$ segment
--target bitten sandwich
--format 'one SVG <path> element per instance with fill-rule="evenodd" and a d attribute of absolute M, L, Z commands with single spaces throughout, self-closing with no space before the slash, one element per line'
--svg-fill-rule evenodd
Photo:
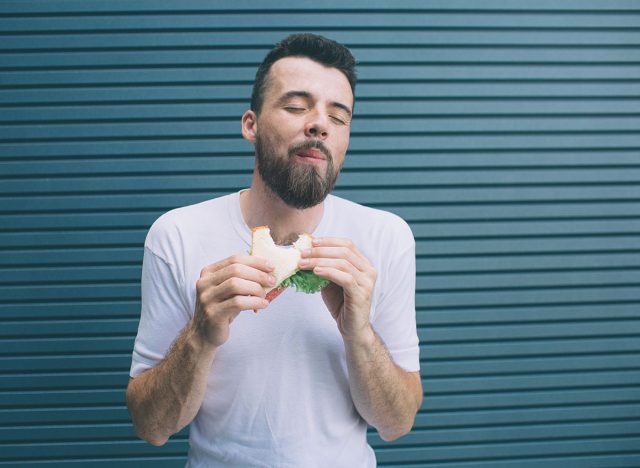
<path fill-rule="evenodd" d="M 306 233 L 299 235 L 299 239 L 289 246 L 277 246 L 270 234 L 269 226 L 261 226 L 252 229 L 252 242 L 250 255 L 263 257 L 269 259 L 274 266 L 272 274 L 276 279 L 276 286 L 269 288 L 265 288 L 266 294 L 266 299 L 270 302 L 289 286 L 294 286 L 298 292 L 315 293 L 328 284 L 328 280 L 319 277 L 311 271 L 305 270 L 300 270 L 298 264 L 301 257 L 301 252 L 312 247 L 312 236 Z"/>

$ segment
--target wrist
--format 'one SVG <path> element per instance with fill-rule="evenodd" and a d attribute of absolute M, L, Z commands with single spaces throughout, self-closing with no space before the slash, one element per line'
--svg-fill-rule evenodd
<path fill-rule="evenodd" d="M 196 354 L 214 354 L 218 347 L 211 343 L 206 334 L 202 332 L 202 327 L 199 327 L 193 318 L 189 323 L 186 330 L 186 339 L 192 351 Z"/>
<path fill-rule="evenodd" d="M 376 335 L 370 323 L 369 323 L 359 331 L 359 332 L 349 336 L 342 335 L 346 347 L 351 347 L 368 348 L 374 345 L 376 339 Z"/>

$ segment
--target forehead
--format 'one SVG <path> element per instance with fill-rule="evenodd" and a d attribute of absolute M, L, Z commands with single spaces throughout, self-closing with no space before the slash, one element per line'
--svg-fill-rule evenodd
<path fill-rule="evenodd" d="M 265 101 L 278 99 L 281 95 L 290 91 L 307 91 L 317 98 L 340 102 L 350 107 L 353 107 L 353 96 L 348 79 L 341 71 L 335 68 L 325 66 L 306 57 L 286 57 L 275 62 L 270 69 L 268 76 L 268 85 L 265 95 Z"/>

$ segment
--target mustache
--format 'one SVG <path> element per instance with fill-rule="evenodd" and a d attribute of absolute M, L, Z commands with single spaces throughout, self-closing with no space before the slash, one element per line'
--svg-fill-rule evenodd
<path fill-rule="evenodd" d="M 319 140 L 308 140 L 290 148 L 288 153 L 290 157 L 294 157 L 296 153 L 307 150 L 312 149 L 317 149 L 324 154 L 328 161 L 332 161 L 332 155 L 328 148 Z"/>

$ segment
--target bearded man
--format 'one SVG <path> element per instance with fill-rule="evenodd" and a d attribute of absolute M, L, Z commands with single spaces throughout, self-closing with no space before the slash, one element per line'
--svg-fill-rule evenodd
<path fill-rule="evenodd" d="M 143 263 L 141 319 L 133 353 L 127 401 L 137 435 L 152 444 L 161 446 L 174 434 L 190 423 L 188 467 L 375 467 L 377 459 L 366 438 L 368 424 L 375 427 L 382 439 L 391 441 L 409 432 L 422 401 L 415 313 L 415 243 L 409 226 L 396 215 L 356 204 L 330 194 L 345 160 L 354 105 L 355 59 L 346 47 L 319 35 L 298 34 L 287 37 L 269 52 L 257 71 L 250 108 L 242 117 L 242 136 L 256 147 L 252 186 L 239 192 L 167 212 L 154 223 L 146 237 Z M 299 266 L 330 282 L 319 294 L 299 294 L 290 288 L 269 304 L 264 289 L 274 286 L 273 267 L 266 258 L 248 255 L 253 227 L 268 225 L 277 243 L 288 244 L 302 233 L 313 233 L 313 246 L 302 253 Z"/>

